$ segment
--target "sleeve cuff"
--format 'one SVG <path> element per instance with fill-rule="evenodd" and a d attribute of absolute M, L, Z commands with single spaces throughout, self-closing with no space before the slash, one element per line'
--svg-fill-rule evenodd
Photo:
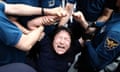
<path fill-rule="evenodd" d="M 100 27 L 104 26 L 105 22 L 100 22 L 96 21 L 96 27 Z"/>

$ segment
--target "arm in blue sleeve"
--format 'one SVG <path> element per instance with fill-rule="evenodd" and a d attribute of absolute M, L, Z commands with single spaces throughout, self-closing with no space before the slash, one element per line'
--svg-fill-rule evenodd
<path fill-rule="evenodd" d="M 87 51 L 91 61 L 93 64 L 91 65 L 95 65 L 92 67 L 96 67 L 99 66 L 100 63 L 98 55 L 95 49 L 91 44 L 91 41 L 87 41 L 85 44 L 87 47 Z"/>
<path fill-rule="evenodd" d="M 90 61 L 92 65 L 95 69 L 100 69 L 104 68 L 104 67 L 112 62 L 117 56 L 120 52 L 120 47 L 119 42 L 120 44 L 120 38 L 118 37 L 120 34 L 120 33 L 119 33 L 115 31 L 111 31 L 107 33 L 105 37 L 103 37 L 103 38 L 99 44 L 98 44 L 96 48 L 93 47 L 93 44 L 91 44 L 91 41 L 85 43 L 87 47 L 87 51 Z M 117 46 L 114 46 L 115 45 Z"/>

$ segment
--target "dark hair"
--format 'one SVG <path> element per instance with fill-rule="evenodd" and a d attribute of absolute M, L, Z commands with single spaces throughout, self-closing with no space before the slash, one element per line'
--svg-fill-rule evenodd
<path fill-rule="evenodd" d="M 68 32 L 69 36 L 70 34 L 71 41 L 73 38 L 72 33 L 70 29 L 63 26 L 59 26 L 61 27 L 57 27 L 54 31 L 52 35 L 52 40 L 53 42 L 54 38 L 59 32 L 64 31 Z"/>

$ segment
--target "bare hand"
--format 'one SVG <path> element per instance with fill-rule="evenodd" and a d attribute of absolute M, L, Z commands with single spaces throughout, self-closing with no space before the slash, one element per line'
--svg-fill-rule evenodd
<path fill-rule="evenodd" d="M 73 18 L 80 23 L 81 26 L 86 30 L 88 28 L 88 24 L 84 17 L 83 13 L 80 11 L 73 13 Z"/>
<path fill-rule="evenodd" d="M 85 19 L 83 13 L 80 11 L 73 13 L 73 17 L 76 21 L 80 22 L 85 21 Z"/>
<path fill-rule="evenodd" d="M 50 15 L 54 15 L 59 17 L 63 17 L 67 15 L 67 11 L 64 9 L 60 7 L 55 7 L 57 8 L 47 9 L 46 11 L 47 13 L 45 14 Z"/>

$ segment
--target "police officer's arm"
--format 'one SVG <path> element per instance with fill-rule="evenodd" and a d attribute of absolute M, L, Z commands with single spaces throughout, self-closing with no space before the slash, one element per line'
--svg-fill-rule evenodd
<path fill-rule="evenodd" d="M 101 64 L 100 62 L 100 58 L 96 50 L 97 49 L 93 47 L 90 41 L 87 41 L 85 44 L 87 48 L 87 50 L 88 54 L 87 52 L 89 59 L 90 57 L 90 61 L 95 69 L 96 68 Z M 99 47 L 99 46 L 98 45 L 98 47 Z"/>
<path fill-rule="evenodd" d="M 67 23 L 70 18 L 70 17 L 72 14 L 74 8 L 74 4 L 72 3 L 70 3 L 68 2 L 65 7 L 65 11 L 66 10 L 68 14 L 64 17 L 62 17 L 59 23 L 59 26 L 64 26 L 66 23 L 67 25 Z"/>
<path fill-rule="evenodd" d="M 85 18 L 84 17 L 83 13 L 80 11 L 73 13 L 73 17 L 76 21 L 78 21 L 80 24 L 86 30 L 86 33 L 92 33 L 92 32 L 95 32 L 97 28 L 103 26 L 105 22 L 110 18 L 111 15 L 112 14 L 113 10 L 109 8 L 105 8 L 105 10 L 103 12 L 103 14 L 98 18 L 98 20 L 91 24 L 91 26 L 89 26 L 90 24 L 89 25 Z M 90 27 L 88 28 L 88 27 Z M 91 26 L 92 26 L 92 27 Z"/>
<path fill-rule="evenodd" d="M 29 51 L 32 47 L 37 41 L 41 40 L 41 37 L 43 37 L 42 33 L 43 34 L 44 27 L 42 26 L 39 27 L 32 31 L 27 34 L 22 34 L 21 38 L 20 39 L 16 45 L 14 46 L 20 50 L 25 51 Z"/>
<path fill-rule="evenodd" d="M 83 40 L 83 38 L 80 38 L 79 41 L 79 43 L 82 49 L 80 50 L 84 50 L 84 48 L 87 48 L 85 50 L 87 50 L 83 52 L 87 52 L 84 54 L 87 54 L 89 59 L 89 62 L 96 66 L 96 67 L 100 65 L 100 62 L 99 57 L 97 53 L 96 48 L 93 47 L 90 40 Z"/>
<path fill-rule="evenodd" d="M 105 8 L 102 14 L 97 20 L 97 21 L 102 22 L 106 22 L 110 17 L 113 11 L 113 10 L 109 8 Z"/>
<path fill-rule="evenodd" d="M 41 15 L 44 11 L 44 14 L 49 15 L 53 15 L 58 16 L 62 17 L 60 16 L 66 16 L 66 12 L 61 8 L 59 7 L 50 9 L 44 8 L 44 9 L 39 7 L 35 7 L 23 4 L 8 4 L 4 3 L 5 5 L 5 13 L 9 14 L 18 15 L 24 16 L 22 15 L 26 16 L 37 15 Z M 3 3 L 3 2 L 2 1 L 2 3 Z"/>
<path fill-rule="evenodd" d="M 111 16 L 112 13 L 114 8 L 115 8 L 115 1 L 113 0 L 106 0 L 104 7 L 103 14 L 102 12 L 101 16 L 99 16 L 96 22 L 96 26 L 99 27 L 103 26 L 106 21 L 108 21 Z"/>
<path fill-rule="evenodd" d="M 94 32 L 99 28 L 103 26 L 104 26 L 104 25 L 109 19 L 110 18 L 113 11 L 113 10 L 109 8 L 105 8 L 103 11 L 102 15 L 90 26 L 94 26 L 93 27 L 89 27 L 86 33 Z"/>
<path fill-rule="evenodd" d="M 40 26 L 41 25 L 50 25 L 54 23 L 55 22 L 57 21 L 55 20 L 59 18 L 56 16 L 51 16 L 47 15 L 49 16 L 44 16 L 35 18 L 29 21 L 28 20 L 27 27 L 31 30 L 32 30 Z"/>
<path fill-rule="evenodd" d="M 96 31 L 96 28 L 94 27 L 89 26 L 89 25 L 84 16 L 82 12 L 80 11 L 73 13 L 72 15 L 75 20 L 79 22 L 80 26 L 84 29 L 86 34 L 90 34 Z"/>
<path fill-rule="evenodd" d="M 118 55 L 120 51 L 120 47 L 119 42 L 120 42 L 120 38 L 118 38 L 119 34 L 120 33 L 113 31 L 109 31 L 111 32 L 107 33 L 107 36 L 100 41 L 102 42 L 96 45 L 98 46 L 94 47 L 92 46 L 94 45 L 91 41 L 87 41 L 85 44 L 87 47 L 87 53 L 94 68 L 99 69 L 103 68 L 108 64 L 112 62 Z"/>
<path fill-rule="evenodd" d="M 72 14 L 72 15 L 75 20 L 79 22 L 80 26 L 84 28 L 86 31 L 89 25 L 84 16 L 82 12 L 80 11 L 78 11 Z"/>

